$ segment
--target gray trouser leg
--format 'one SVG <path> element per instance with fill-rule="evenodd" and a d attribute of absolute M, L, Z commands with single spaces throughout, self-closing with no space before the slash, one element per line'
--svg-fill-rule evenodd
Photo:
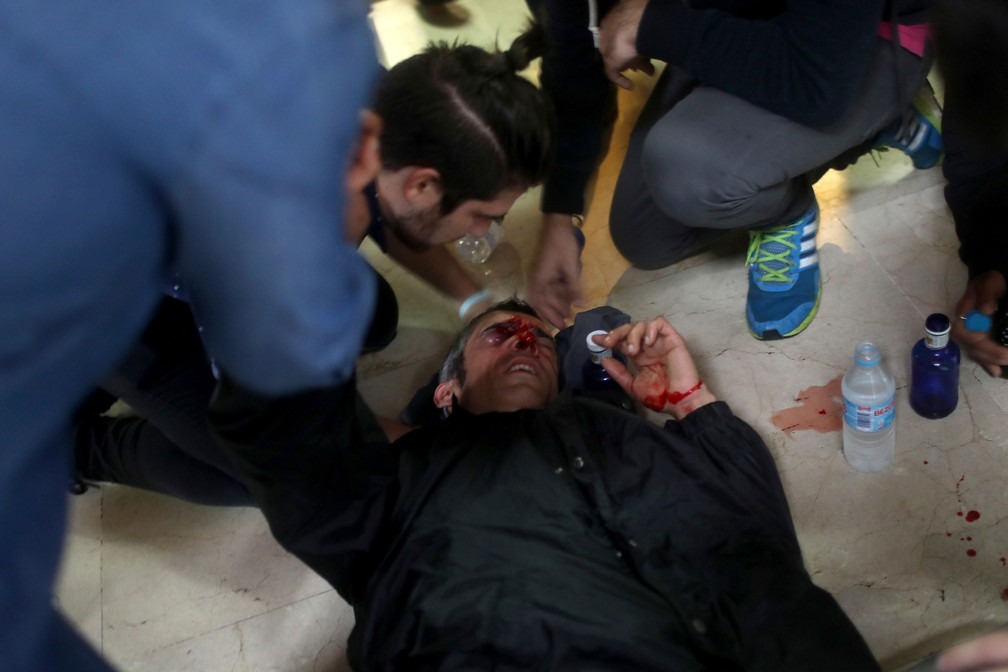
<path fill-rule="evenodd" d="M 926 80 L 931 59 L 921 59 L 879 38 L 865 83 L 843 120 L 829 127 L 813 128 L 796 123 L 722 91 L 698 84 L 680 68 L 667 67 L 632 132 L 626 157 L 616 186 L 610 216 L 610 231 L 616 247 L 635 267 L 657 268 L 671 264 L 713 236 L 709 229 L 759 228 L 798 219 L 815 202 L 812 187 L 836 158 L 864 145 L 903 112 L 899 101 L 909 101 Z M 898 67 L 898 90 L 894 84 Z"/>

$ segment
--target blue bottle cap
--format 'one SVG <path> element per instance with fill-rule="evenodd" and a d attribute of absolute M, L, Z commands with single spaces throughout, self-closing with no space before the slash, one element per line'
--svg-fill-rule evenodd
<path fill-rule="evenodd" d="M 992 326 L 992 319 L 979 311 L 975 310 L 964 316 L 965 324 L 965 328 L 970 331 L 983 332 L 989 332 Z"/>

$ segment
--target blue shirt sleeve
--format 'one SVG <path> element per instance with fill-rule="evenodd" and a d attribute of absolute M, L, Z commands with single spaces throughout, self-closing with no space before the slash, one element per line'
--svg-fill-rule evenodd
<path fill-rule="evenodd" d="M 169 195 L 178 221 L 177 266 L 190 292 L 209 352 L 234 379 L 260 393 L 277 394 L 338 383 L 350 377 L 372 312 L 375 282 L 365 262 L 344 238 L 344 170 L 358 131 L 358 111 L 364 106 L 376 68 L 371 37 L 362 16 L 332 21 L 300 41 L 277 50 L 231 92 L 193 143 L 193 151 Z"/>

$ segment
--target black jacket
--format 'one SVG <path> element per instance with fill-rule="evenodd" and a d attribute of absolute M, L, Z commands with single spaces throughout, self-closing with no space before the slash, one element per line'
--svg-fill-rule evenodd
<path fill-rule="evenodd" d="M 1004 225 L 1005 214 L 1008 209 L 1008 148 L 1000 147 L 983 136 L 978 136 L 974 130 L 963 127 L 961 107 L 982 103 L 966 98 L 958 83 L 952 83 L 946 90 L 942 132 L 946 155 L 943 165 L 943 172 L 946 179 L 945 198 L 954 218 L 956 232 L 960 242 L 959 256 L 968 268 L 970 278 L 992 270 L 999 272 L 1008 280 L 1008 226 Z"/>
<path fill-rule="evenodd" d="M 878 669 L 865 644 L 834 600 L 812 583 L 802 564 L 786 500 L 771 456 L 761 439 L 720 401 L 662 429 L 620 409 L 564 395 L 547 409 L 473 416 L 459 408 L 441 425 L 414 431 L 391 446 L 382 444 L 369 414 L 351 389 L 316 392 L 275 403 L 227 390 L 214 403 L 214 422 L 245 475 L 279 541 L 322 575 L 353 605 L 356 621 L 348 652 L 356 670 L 671 670 L 862 671 Z"/>

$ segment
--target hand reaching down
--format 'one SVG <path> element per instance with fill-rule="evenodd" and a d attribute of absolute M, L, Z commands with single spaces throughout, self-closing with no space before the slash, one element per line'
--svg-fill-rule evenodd
<path fill-rule="evenodd" d="M 1002 346 L 992 338 L 988 331 L 968 331 L 962 318 L 953 321 L 952 337 L 961 345 L 968 357 L 979 363 L 992 376 L 1001 376 L 1001 366 L 1008 365 L 1008 348 Z M 977 276 L 968 283 L 964 293 L 956 305 L 957 316 L 965 316 L 973 311 L 977 311 L 996 319 L 996 310 L 999 302 L 1006 293 L 1006 280 L 1000 272 L 990 271 Z"/>
<path fill-rule="evenodd" d="M 527 286 L 527 300 L 545 321 L 559 329 L 563 328 L 572 312 L 572 306 L 580 303 L 582 299 L 580 280 L 580 246 L 569 215 L 559 214 L 546 214 L 544 219 L 538 252 L 530 270 Z"/>

